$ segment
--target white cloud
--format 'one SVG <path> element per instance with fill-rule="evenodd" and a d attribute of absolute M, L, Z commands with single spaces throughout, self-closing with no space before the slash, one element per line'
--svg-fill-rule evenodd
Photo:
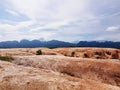
<path fill-rule="evenodd" d="M 60 28 L 60 27 L 65 25 L 69 25 L 69 22 L 71 21 L 64 20 L 62 21 L 54 21 L 50 23 L 44 24 L 46 25 L 39 26 L 35 28 L 33 28 L 30 30 L 28 31 L 30 32 L 34 32 L 46 29 L 50 30 L 48 29 L 56 29 L 56 30 Z"/>
<path fill-rule="evenodd" d="M 21 30 L 23 28 L 29 27 L 29 26 L 33 24 L 33 22 L 29 21 L 22 21 L 24 22 L 19 22 L 15 24 L 9 24 L 7 23 L 3 24 L 5 23 L 0 23 L 0 32 L 4 33 L 4 36 L 1 37 L 0 40 L 18 40 L 23 37 L 22 33 L 23 34 Z"/>
<path fill-rule="evenodd" d="M 28 17 L 33 23 L 32 24 L 33 27 L 29 28 L 31 30 L 26 29 L 25 33 L 26 32 L 32 33 L 35 37 L 34 33 L 38 32 L 45 33 L 42 36 L 45 38 L 46 35 L 46 38 L 54 36 L 55 34 L 59 34 L 59 32 L 71 33 L 72 31 L 73 33 L 74 29 L 76 34 L 78 27 L 70 29 L 70 26 L 69 24 L 77 20 L 86 20 L 90 19 L 94 17 L 88 10 L 88 3 L 84 0 L 59 0 L 61 1 L 55 0 L 28 0 L 7 0 L 8 3 L 9 1 L 10 6 L 7 6 L 7 10 L 11 10 L 22 15 L 24 15 Z M 29 26 L 24 23 L 21 26 L 21 23 L 14 26 L 9 26 L 9 24 L 6 28 L 7 30 L 7 27 L 11 28 L 11 30 L 18 30 L 25 26 L 23 25 Z M 55 32 L 44 32 L 44 28 L 45 29 L 56 29 L 56 31 Z M 62 28 L 60 28 L 65 26 L 68 26 L 69 28 L 64 28 L 66 29 L 62 31 Z M 16 13 L 14 13 L 9 11 L 9 13 L 14 14 Z M 81 32 L 83 31 L 78 31 Z M 50 33 L 51 35 L 49 35 Z"/>
<path fill-rule="evenodd" d="M 55 0 L 29 0 L 30 1 L 26 0 L 8 0 L 8 2 L 12 3 L 11 4 L 10 8 L 9 6 L 8 8 L 20 13 L 24 15 L 25 15 L 31 19 L 54 19 L 52 20 L 56 19 L 60 20 L 68 19 L 72 18 L 71 19 L 80 17 L 87 16 L 89 12 L 90 11 L 86 11 L 87 9 L 87 2 L 84 0 L 59 0 L 61 1 Z"/>
<path fill-rule="evenodd" d="M 0 35 L 0 38 L 2 38 L 2 35 Z"/>
<path fill-rule="evenodd" d="M 101 40 L 114 41 L 120 41 L 119 37 L 120 35 L 120 33 L 116 33 L 114 34 L 107 34 L 101 35 L 94 39 L 95 40 Z"/>
<path fill-rule="evenodd" d="M 42 38 L 42 36 L 45 40 L 49 40 L 51 36 L 52 37 L 55 33 L 51 32 L 43 32 L 45 31 L 41 32 L 36 32 L 38 33 L 34 32 L 27 32 L 29 31 L 29 27 L 34 25 L 34 22 L 32 21 L 22 21 L 24 22 L 19 22 L 14 24 L 10 24 L 6 23 L 4 24 L 0 23 L 0 29 L 1 35 L 3 32 L 4 36 L 2 34 L 0 37 L 0 41 L 9 40 L 14 40 L 29 39 L 30 40 Z M 23 29 L 26 28 L 25 30 Z"/>
<path fill-rule="evenodd" d="M 113 32 L 120 30 L 120 27 L 118 26 L 111 26 L 107 28 L 106 31 Z"/>
<path fill-rule="evenodd" d="M 44 38 L 45 40 L 49 40 L 54 34 L 55 33 L 46 32 L 48 33 L 41 32 L 43 33 L 33 33 L 27 34 L 20 32 L 14 32 L 16 33 L 12 32 L 6 32 L 6 35 L 3 36 L 5 37 L 1 36 L 0 41 L 4 41 L 13 40 L 18 40 L 19 41 L 23 39 L 33 40 L 34 39 Z"/>
<path fill-rule="evenodd" d="M 7 37 L 6 38 L 10 39 L 11 37 L 11 40 L 16 38 L 17 39 L 24 39 L 22 38 L 30 39 L 34 39 L 38 38 L 43 37 L 46 39 L 58 39 L 69 40 L 78 39 L 82 38 L 83 39 L 88 37 L 89 40 L 89 38 L 88 34 L 93 34 L 94 36 L 98 36 L 94 34 L 98 34 L 102 32 L 109 33 L 114 31 L 118 31 L 120 27 L 118 26 L 112 26 L 107 28 L 106 31 L 104 31 L 106 26 L 111 25 L 118 25 L 115 23 L 119 23 L 120 19 L 119 18 L 119 10 L 113 12 L 117 6 L 118 8 L 120 5 L 119 5 L 111 0 L 110 3 L 106 0 L 103 1 L 105 2 L 100 1 L 92 0 L 5 0 L 5 11 L 6 11 L 12 15 L 14 16 L 18 16 L 20 17 L 15 17 L 15 22 L 13 18 L 10 18 L 10 21 L 11 19 L 13 23 L 11 24 L 7 22 L 5 23 L 1 23 L 0 26 L 0 30 L 5 30 L 2 32 L 5 32 Z M 105 39 L 108 37 L 102 38 L 101 37 L 97 39 Z M 10 22 L 8 18 L 10 17 L 8 15 L 7 17 L 8 21 Z M 111 5 L 115 6 L 114 7 L 114 8 L 111 8 Z M 22 18 L 26 18 L 25 20 Z M 113 11 L 112 12 L 108 12 L 111 11 Z M 90 38 L 93 39 L 95 38 Z M 52 30 L 53 28 L 53 32 Z"/>
<path fill-rule="evenodd" d="M 22 21 L 24 22 L 19 22 L 14 25 L 12 24 L 7 24 L 9 23 L 1 24 L 0 22 L 0 30 L 4 30 L 13 31 L 17 30 L 16 31 L 22 28 L 28 27 L 34 23 L 31 21 Z"/>
<path fill-rule="evenodd" d="M 19 16 L 20 15 L 16 12 L 12 10 L 6 9 L 6 13 L 7 12 L 15 16 Z"/>

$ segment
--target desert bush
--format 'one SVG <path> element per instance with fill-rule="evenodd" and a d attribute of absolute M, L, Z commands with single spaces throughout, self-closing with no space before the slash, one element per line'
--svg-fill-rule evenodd
<path fill-rule="evenodd" d="M 86 58 L 90 57 L 87 55 L 89 54 L 84 53 L 83 57 Z"/>
<path fill-rule="evenodd" d="M 75 53 L 76 52 L 72 52 L 71 55 L 71 57 L 74 57 Z"/>
<path fill-rule="evenodd" d="M 10 61 L 14 60 L 13 57 L 9 56 L 1 56 L 0 54 L 0 60 L 5 61 Z"/>
<path fill-rule="evenodd" d="M 37 50 L 39 51 L 36 51 L 36 55 L 42 55 L 42 51 L 41 50 Z"/>

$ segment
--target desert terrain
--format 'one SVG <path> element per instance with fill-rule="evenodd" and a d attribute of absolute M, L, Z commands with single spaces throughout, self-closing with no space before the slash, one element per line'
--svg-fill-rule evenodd
<path fill-rule="evenodd" d="M 17 48 L 13 49 L 0 49 L 0 90 L 120 90 L 120 50 L 118 49 L 102 48 L 56 48 L 52 49 L 46 48 Z"/>

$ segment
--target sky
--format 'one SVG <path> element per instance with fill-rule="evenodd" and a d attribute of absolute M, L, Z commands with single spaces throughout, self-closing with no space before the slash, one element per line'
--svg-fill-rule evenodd
<path fill-rule="evenodd" d="M 73 41 L 85 41 L 83 40 L 89 41 L 93 41 L 97 40 L 102 41 L 106 40 L 113 41 L 120 41 L 120 0 L 0 0 L 0 41 L 7 41 L 27 39 L 30 40 L 37 39 L 42 40 L 40 39 L 48 40 L 52 40 Z"/>

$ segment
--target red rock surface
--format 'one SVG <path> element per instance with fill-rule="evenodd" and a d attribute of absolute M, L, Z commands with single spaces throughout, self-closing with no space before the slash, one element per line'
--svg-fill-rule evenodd
<path fill-rule="evenodd" d="M 119 59 L 120 61 L 120 51 L 119 49 L 103 48 L 57 48 L 53 49 L 43 48 L 20 48 L 18 49 L 0 49 L 0 55 L 4 55 L 17 56 L 24 56 L 28 55 L 30 56 L 35 55 L 37 50 L 41 50 L 42 51 L 42 55 L 62 55 L 72 57 L 86 58 L 101 59 Z"/>
<path fill-rule="evenodd" d="M 19 66 L 6 62 L 4 62 L 0 61 L 0 90 L 120 90 L 120 88 L 118 87 L 104 84 L 89 80 L 85 79 L 87 80 L 76 78 L 75 78 L 55 72 L 42 69 L 36 69 L 31 67 L 27 67 Z"/>
<path fill-rule="evenodd" d="M 87 79 L 94 80 L 100 82 L 109 84 L 113 85 L 120 86 L 120 61 L 116 61 L 110 60 L 106 61 L 106 60 L 87 59 L 83 59 L 73 58 L 62 56 L 53 56 L 47 55 L 44 55 L 40 56 L 33 56 L 17 57 L 17 59 L 12 62 L 18 65 L 31 66 L 33 66 L 31 67 L 46 69 L 55 71 L 69 75 L 74 77 L 78 77 L 83 79 Z"/>
<path fill-rule="evenodd" d="M 120 50 L 118 49 L 104 48 L 57 48 L 53 50 L 56 52 L 62 54 L 66 56 L 74 57 L 89 58 L 104 59 L 120 59 Z"/>
<path fill-rule="evenodd" d="M 11 63 L 9 62 L 4 62 L 0 61 L 0 90 L 120 90 L 120 50 L 118 49 L 92 48 L 57 48 L 53 49 L 43 48 L 20 48 L 16 49 L 0 49 L 0 55 L 4 56 L 13 57 L 14 59 Z M 36 55 L 36 51 L 39 51 L 37 50 L 42 50 L 42 55 Z"/>

